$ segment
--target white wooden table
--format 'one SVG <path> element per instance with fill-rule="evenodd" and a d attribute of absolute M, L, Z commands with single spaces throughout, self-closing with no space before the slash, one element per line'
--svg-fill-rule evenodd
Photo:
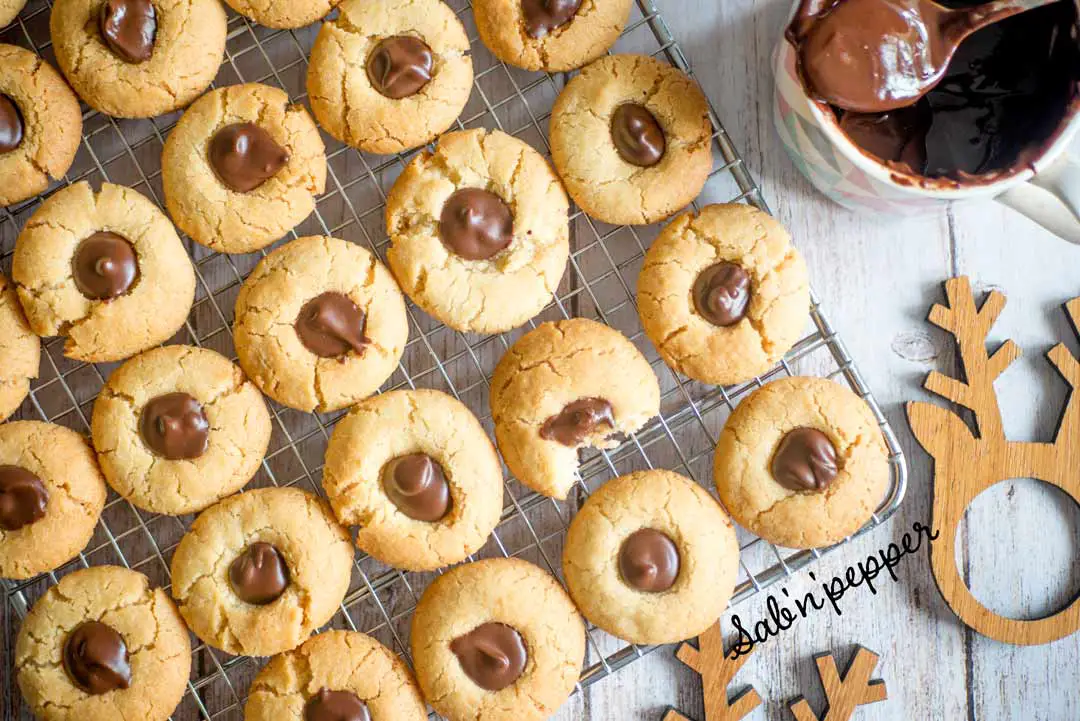
<path fill-rule="evenodd" d="M 940 281 L 953 274 L 970 275 L 977 290 L 992 286 L 1005 290 L 1011 300 L 991 338 L 1013 338 L 1027 353 L 997 383 L 1007 432 L 1017 439 L 1047 439 L 1054 429 L 1066 389 L 1040 354 L 1061 339 L 1078 348 L 1059 305 L 1080 292 L 1080 251 L 1009 210 L 989 201 L 957 206 L 934 215 L 905 219 L 864 217 L 847 212 L 816 193 L 790 163 L 773 130 L 770 56 L 790 6 L 788 0 L 656 0 L 774 211 L 786 223 L 809 262 L 811 275 L 824 306 L 900 435 L 911 462 L 911 483 L 904 505 L 889 524 L 826 557 L 813 570 L 826 579 L 899 537 L 915 521 L 930 521 L 930 465 L 908 432 L 900 404 L 925 395 L 919 385 L 928 370 L 954 371 L 952 340 L 923 321 L 931 303 L 941 299 Z M 888 685 L 888 701 L 856 711 L 856 719 L 1065 721 L 1080 718 L 1080 634 L 1043 647 L 1013 648 L 986 639 L 964 628 L 946 607 L 933 583 L 925 553 L 903 561 L 897 584 L 886 580 L 875 597 L 860 589 L 842 601 L 843 617 L 821 611 L 758 649 L 735 683 L 753 683 L 766 702 L 748 718 L 788 721 L 787 699 L 804 693 L 817 711 L 824 700 L 811 655 L 834 649 L 842 666 L 857 642 L 881 654 L 878 672 Z M 1029 479 L 998 484 L 977 499 L 969 513 L 961 553 L 975 595 L 1000 613 L 1033 619 L 1057 610 L 1080 591 L 1080 565 L 1073 562 L 1080 543 L 1080 513 L 1066 496 Z M 563 708 L 558 719 L 659 720 L 669 705 L 703 721 L 700 680 L 664 648 L 592 687 Z M 737 609 L 744 620 L 762 618 L 766 594 L 760 594 Z M 813 585 L 805 571 L 785 585 L 798 598 Z M 733 632 L 727 615 L 723 629 Z"/>

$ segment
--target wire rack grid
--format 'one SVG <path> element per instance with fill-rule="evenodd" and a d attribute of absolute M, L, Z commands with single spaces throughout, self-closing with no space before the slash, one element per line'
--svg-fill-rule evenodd
<path fill-rule="evenodd" d="M 566 503 L 541 497 L 506 475 L 506 506 L 497 529 L 476 557 L 515 556 L 532 560 L 559 577 L 562 540 L 569 520 L 591 490 L 612 477 L 641 468 L 670 467 L 710 487 L 712 453 L 722 424 L 742 396 L 782 375 L 813 374 L 836 378 L 869 402 L 889 448 L 892 478 L 888 493 L 862 533 L 880 524 L 896 510 L 906 491 L 906 465 L 898 441 L 848 353 L 812 296 L 811 330 L 772 371 L 748 383 L 728 388 L 705 386 L 674 374 L 662 363 L 640 330 L 633 289 L 646 247 L 659 229 L 606 226 L 574 210 L 571 218 L 572 250 L 567 272 L 550 306 L 529 324 L 575 316 L 593 317 L 623 332 L 647 355 L 662 384 L 661 415 L 613 450 L 583 452 L 577 488 Z M 401 365 L 383 389 L 435 387 L 465 402 L 491 431 L 487 384 L 498 358 L 526 329 L 494 336 L 464 335 L 443 327 L 409 303 L 410 338 Z M 19 618 L 58 578 L 78 568 L 109 563 L 132 567 L 167 588 L 171 555 L 193 518 L 147 515 L 111 493 L 93 540 L 79 557 L 55 572 L 24 582 L 3 582 L 5 603 Z M 413 154 L 385 157 L 362 154 L 327 138 L 328 189 L 313 215 L 282 241 L 308 234 L 329 234 L 363 244 L 384 258 L 388 241 L 382 224 L 386 191 Z M 566 77 L 524 72 L 501 64 L 478 42 L 468 0 L 449 0 L 470 33 L 475 70 L 474 92 L 457 126 L 496 128 L 517 136 L 547 154 L 546 119 Z M 179 114 L 143 121 L 118 121 L 86 109 L 83 142 L 69 175 L 42 197 L 79 180 L 130 185 L 161 205 L 160 150 Z M 367 632 L 409 660 L 408 625 L 413 607 L 433 575 L 399 572 L 360 554 L 345 601 L 330 626 Z M 284 88 L 295 102 L 303 102 L 307 55 L 319 25 L 292 31 L 271 31 L 230 12 L 226 57 L 214 86 L 257 81 Z M 185 239 L 194 263 L 198 283 L 195 305 L 184 328 L 173 341 L 209 347 L 235 359 L 231 333 L 232 307 L 241 282 L 267 251 L 243 256 L 219 255 Z M 93 401 L 114 365 L 87 365 L 64 358 L 62 339 L 45 341 L 41 373 L 18 417 L 44 419 L 87 433 Z M 333 424 L 343 414 L 309 415 L 270 403 L 275 428 L 268 453 L 251 486 L 297 486 L 319 493 L 322 458 Z M 241 719 L 245 689 L 261 664 L 246 657 L 232 657 L 195 642 L 189 688 L 173 719 Z M 732 606 L 812 562 L 828 549 L 782 550 L 740 529 L 740 574 Z M 715 165 L 699 202 L 747 202 L 768 210 L 760 191 L 713 111 Z M 691 74 L 690 66 L 652 0 L 637 0 L 631 18 L 614 51 L 652 54 Z M 590 625 L 587 658 L 578 688 L 598 681 L 653 649 L 622 643 Z M 52 60 L 48 31 L 49 0 L 32 0 L 13 26 L 0 32 L 0 41 L 25 46 Z M 15 238 L 42 198 L 0 211 L 0 269 L 8 272 Z M 5 640 L 5 673 L 9 669 L 12 639 Z"/>

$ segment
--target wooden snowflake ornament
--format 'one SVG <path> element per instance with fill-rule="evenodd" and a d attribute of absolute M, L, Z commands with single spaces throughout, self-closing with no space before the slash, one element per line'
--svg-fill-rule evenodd
<path fill-rule="evenodd" d="M 761 698 L 753 687 L 748 687 L 729 699 L 728 688 L 734 677 L 750 657 L 752 652 L 733 659 L 725 655 L 719 621 L 698 637 L 698 649 L 683 643 L 676 654 L 680 661 L 702 676 L 705 713 L 705 721 L 739 721 L 761 704 Z M 662 721 L 688 721 L 686 717 L 674 710 L 669 710 Z"/>
<path fill-rule="evenodd" d="M 819 718 L 813 711 L 805 698 L 799 697 L 788 705 L 796 721 L 848 721 L 858 706 L 879 702 L 887 698 L 885 683 L 882 679 L 870 680 L 880 656 L 860 645 L 842 678 L 839 674 L 832 654 L 824 654 L 814 657 L 826 696 L 827 705 L 824 715 Z"/>

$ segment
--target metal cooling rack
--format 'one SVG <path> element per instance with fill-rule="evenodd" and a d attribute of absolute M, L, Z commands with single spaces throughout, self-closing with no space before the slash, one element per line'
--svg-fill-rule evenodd
<path fill-rule="evenodd" d="M 862 533 L 880 524 L 896 510 L 906 489 L 906 464 L 896 438 L 842 343 L 813 298 L 811 331 L 766 376 L 730 389 L 706 386 L 673 374 L 659 359 L 640 328 L 633 289 L 644 251 L 659 229 L 605 226 L 575 210 L 572 216 L 572 252 L 566 274 L 552 304 L 532 322 L 577 316 L 594 317 L 622 331 L 647 355 L 662 384 L 661 415 L 614 450 L 583 453 L 579 485 L 567 503 L 541 497 L 506 475 L 507 505 L 494 535 L 476 557 L 511 555 L 526 558 L 560 575 L 561 546 L 568 521 L 592 488 L 617 475 L 647 467 L 672 468 L 711 488 L 711 454 L 725 419 L 741 398 L 772 378 L 812 373 L 841 380 L 870 403 L 889 448 L 892 476 L 888 494 Z M 443 390 L 465 402 L 491 431 L 487 384 L 497 360 L 524 330 L 495 336 L 462 335 L 435 322 L 409 303 L 410 338 L 401 365 L 384 388 L 427 387 Z M 174 548 L 194 517 L 156 516 L 137 510 L 111 492 L 102 519 L 86 551 L 58 571 L 27 582 L 3 584 L 6 605 L 21 619 L 34 600 L 66 573 L 85 566 L 112 563 L 135 568 L 162 586 L 169 585 L 168 566 Z M 413 154 L 385 158 L 359 153 L 327 138 L 328 192 L 319 199 L 316 212 L 286 239 L 309 234 L 333 235 L 363 244 L 386 258 L 383 206 L 388 189 Z M 470 31 L 476 76 L 474 92 L 457 126 L 499 128 L 546 152 L 548 111 L 567 77 L 524 72 L 501 64 L 477 41 L 468 0 L 449 0 Z M 84 138 L 70 174 L 48 192 L 79 180 L 119 182 L 161 202 L 160 154 L 164 138 L 179 114 L 140 121 L 118 121 L 87 110 L 84 114 Z M 408 658 L 408 625 L 415 602 L 434 575 L 398 572 L 360 555 L 347 598 L 330 625 L 367 632 Z M 254 81 L 280 86 L 297 102 L 303 102 L 306 59 L 319 25 L 293 31 L 271 31 L 230 13 L 226 58 L 215 86 Z M 195 305 L 184 328 L 173 341 L 207 346 L 235 359 L 230 328 L 234 301 L 241 282 L 264 253 L 226 257 L 186 240 L 199 280 Z M 42 371 L 18 417 L 45 419 L 88 433 L 92 402 L 115 364 L 93 366 L 63 358 L 61 339 L 44 342 Z M 330 430 L 341 414 L 309 415 L 270 403 L 275 426 L 269 452 L 252 486 L 295 485 L 319 493 L 322 458 Z M 189 689 L 173 719 L 241 719 L 245 690 L 262 663 L 243 657 L 232 657 L 196 643 Z M 777 548 L 739 529 L 742 567 L 732 606 L 813 562 L 827 549 L 804 551 Z M 748 202 L 768 211 L 760 191 L 713 111 L 715 166 L 699 202 Z M 651 0 L 637 0 L 628 25 L 614 51 L 653 54 L 690 73 L 686 59 Z M 653 649 L 626 644 L 590 626 L 587 661 L 578 686 L 593 684 Z M 0 32 L 0 41 L 31 48 L 53 61 L 48 34 L 49 0 L 32 0 L 14 25 Z M 40 198 L 0 212 L 0 268 L 8 272 L 16 234 L 41 202 Z M 12 637 L 4 650 L 10 670 Z"/>

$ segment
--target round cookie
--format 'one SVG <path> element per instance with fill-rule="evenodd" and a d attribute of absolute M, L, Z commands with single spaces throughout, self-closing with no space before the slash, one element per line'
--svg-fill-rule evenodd
<path fill-rule="evenodd" d="M 26 0 L 0 0 L 0 28 L 7 26 L 13 22 L 26 4 Z"/>
<path fill-rule="evenodd" d="M 552 576 L 529 562 L 514 558 L 497 558 L 457 566 L 435 580 L 425 591 L 415 610 L 411 630 L 411 647 L 417 678 L 424 695 L 436 711 L 450 721 L 492 721 L 499 719 L 534 721 L 552 716 L 573 690 L 582 667 L 585 650 L 584 626 L 570 598 Z"/>
<path fill-rule="evenodd" d="M 15 666 L 22 695 L 39 720 L 46 721 L 94 721 L 106 719 L 138 719 L 142 721 L 165 721 L 175 709 L 186 691 L 191 665 L 191 649 L 187 630 L 175 607 L 164 590 L 151 588 L 149 579 L 141 573 L 117 566 L 99 566 L 78 570 L 64 577 L 37 601 L 21 625 L 15 648 Z"/>
<path fill-rule="evenodd" d="M 611 55 L 588 65 L 568 83 L 556 100 L 550 121 L 551 158 L 570 196 L 589 215 L 606 223 L 634 225 L 649 224 L 666 219 L 691 202 L 702 190 L 712 168 L 711 127 L 707 100 L 696 83 L 677 69 L 651 57 L 638 55 Z"/>
<path fill-rule="evenodd" d="M 727 385 L 744 382 L 769 370 L 798 341 L 807 322 L 810 300 L 806 267 L 802 257 L 791 245 L 790 236 L 781 224 L 757 208 L 744 204 L 708 205 L 699 213 L 685 212 L 666 226 L 646 254 L 637 284 L 638 309 L 645 332 L 668 365 L 691 378 L 710 384 Z"/>
<path fill-rule="evenodd" d="M 326 454 L 322 482 L 338 520 L 347 527 L 358 526 L 357 547 L 386 564 L 413 571 L 434 570 L 463 560 L 481 548 L 500 519 L 503 505 L 502 468 L 494 447 L 480 424 L 466 406 L 445 393 L 432 390 L 402 390 L 388 392 L 362 402 L 335 426 Z"/>
<path fill-rule="evenodd" d="M 0 179 L 0 207 L 13 205 L 45 191 L 51 182 L 62 178 L 71 166 L 79 146 L 82 129 L 82 118 L 78 100 L 59 73 L 31 51 L 12 45 L 0 44 Z"/>
<path fill-rule="evenodd" d="M 886 490 L 889 478 L 888 458 L 881 431 L 869 406 L 849 389 L 822 378 L 792 377 L 768 383 L 737 406 L 725 425 L 718 442 L 714 464 L 714 477 L 721 501 L 738 523 L 771 543 L 790 548 L 814 548 L 838 542 L 855 532 L 869 519 Z"/>
<path fill-rule="evenodd" d="M 570 525 L 563 554 L 563 571 L 570 594 L 585 617 L 604 630 L 631 643 L 654 645 L 672 643 L 701 634 L 723 614 L 736 582 L 740 551 L 733 526 L 719 504 L 701 487 L 678 474 L 664 469 L 633 472 L 607 482 L 589 497 Z"/>
<path fill-rule="evenodd" d="M 105 503 L 106 486 L 89 443 L 79 434 L 62 426 L 36 421 L 15 421 L 0 425 L 0 578 L 26 579 L 57 568 L 75 557 L 91 539 Z"/>
<path fill-rule="evenodd" d="M 234 332 L 235 344 L 241 366 L 264 393 L 280 403 L 299 410 L 325 412 L 347 407 L 374 393 L 393 372 L 402 355 L 408 336 L 408 324 L 403 297 L 389 272 L 372 253 L 355 244 L 335 238 L 315 236 L 293 240 L 265 257 L 243 284 L 236 300 Z"/>
<path fill-rule="evenodd" d="M 650 366 L 633 344 L 617 331 L 595 321 L 579 318 L 542 324 L 519 339 L 501 358 L 492 377 L 490 397 L 497 442 L 507 466 L 520 481 L 542 494 L 563 500 L 575 482 L 579 447 L 608 448 L 619 446 L 618 435 L 633 433 L 659 412 L 660 394 L 658 381 Z"/>
<path fill-rule="evenodd" d="M 342 142 L 370 153 L 391 154 L 427 144 L 453 125 L 467 103 L 472 87 L 473 73 L 467 34 L 454 12 L 441 0 L 347 0 L 340 5 L 338 18 L 323 25 L 312 49 L 307 78 L 307 87 L 313 113 L 323 129 Z"/>
<path fill-rule="evenodd" d="M 97 194 L 84 180 L 58 192 L 44 202 L 19 234 L 13 257 L 12 278 L 31 327 L 39 336 L 66 335 L 64 354 L 71 358 L 95 363 L 120 360 L 166 341 L 182 327 L 194 300 L 195 277 L 191 262 L 172 224 L 150 200 L 130 188 L 105 183 Z"/>
<path fill-rule="evenodd" d="M 31 379 L 37 378 L 40 362 L 40 342 L 29 326 L 19 303 L 15 287 L 0 273 L 0 357 L 4 358 L 0 369 L 0 421 L 6 420 L 18 409 L 29 392 Z"/>
<path fill-rule="evenodd" d="M 568 201 L 558 180 L 542 156 L 523 141 L 498 131 L 476 129 L 445 134 L 434 151 L 419 153 L 396 181 L 387 199 L 387 231 L 392 243 L 387 255 L 390 266 L 403 289 L 419 307 L 455 330 L 478 333 L 496 333 L 515 328 L 536 315 L 550 302 L 564 272 L 569 252 Z"/>
<path fill-rule="evenodd" d="M 371 637 L 358 632 L 331 630 L 313 637 L 293 651 L 275 657 L 253 680 L 244 712 L 244 721 L 329 721 L 366 719 L 404 721 L 427 721 L 427 710 L 412 674 L 406 664 L 390 650 Z"/>
<path fill-rule="evenodd" d="M 327 171 L 324 145 L 315 124 L 303 106 L 289 104 L 287 93 L 277 88 L 253 83 L 219 88 L 201 97 L 185 112 L 165 142 L 162 158 L 162 178 L 166 207 L 178 227 L 198 243 L 222 253 L 245 253 L 258 250 L 277 240 L 310 215 L 315 207 L 315 197 L 324 191 Z"/>
<path fill-rule="evenodd" d="M 50 33 L 58 65 L 80 97 L 93 108 L 105 114 L 123 118 L 150 118 L 184 108 L 208 88 L 219 70 L 226 46 L 227 20 L 225 12 L 218 0 L 54 0 L 50 20 Z"/>
<path fill-rule="evenodd" d="M 477 29 L 484 44 L 502 61 L 531 71 L 564 72 L 578 68 L 603 55 L 614 45 L 627 22 L 632 0 L 473 0 L 472 4 Z"/>
<path fill-rule="evenodd" d="M 265 0 L 226 0 L 227 4 L 238 13 L 266 27 L 278 29 L 298 29 L 314 23 L 329 13 L 340 0 L 289 0 L 269 2 Z"/>
<path fill-rule="evenodd" d="M 110 486 L 131 503 L 150 512 L 177 515 L 197 512 L 242 488 L 258 470 L 271 436 L 271 420 L 260 392 L 231 361 L 209 349 L 178 345 L 156 348 L 132 358 L 112 373 L 93 406 L 92 437 L 102 470 Z"/>
<path fill-rule="evenodd" d="M 334 615 L 345 596 L 351 579 L 353 551 L 348 533 L 336 523 L 329 506 L 315 496 L 294 488 L 263 488 L 229 497 L 203 512 L 180 541 L 172 561 L 172 593 L 188 626 L 203 642 L 234 655 L 269 656 L 295 648 Z"/>

